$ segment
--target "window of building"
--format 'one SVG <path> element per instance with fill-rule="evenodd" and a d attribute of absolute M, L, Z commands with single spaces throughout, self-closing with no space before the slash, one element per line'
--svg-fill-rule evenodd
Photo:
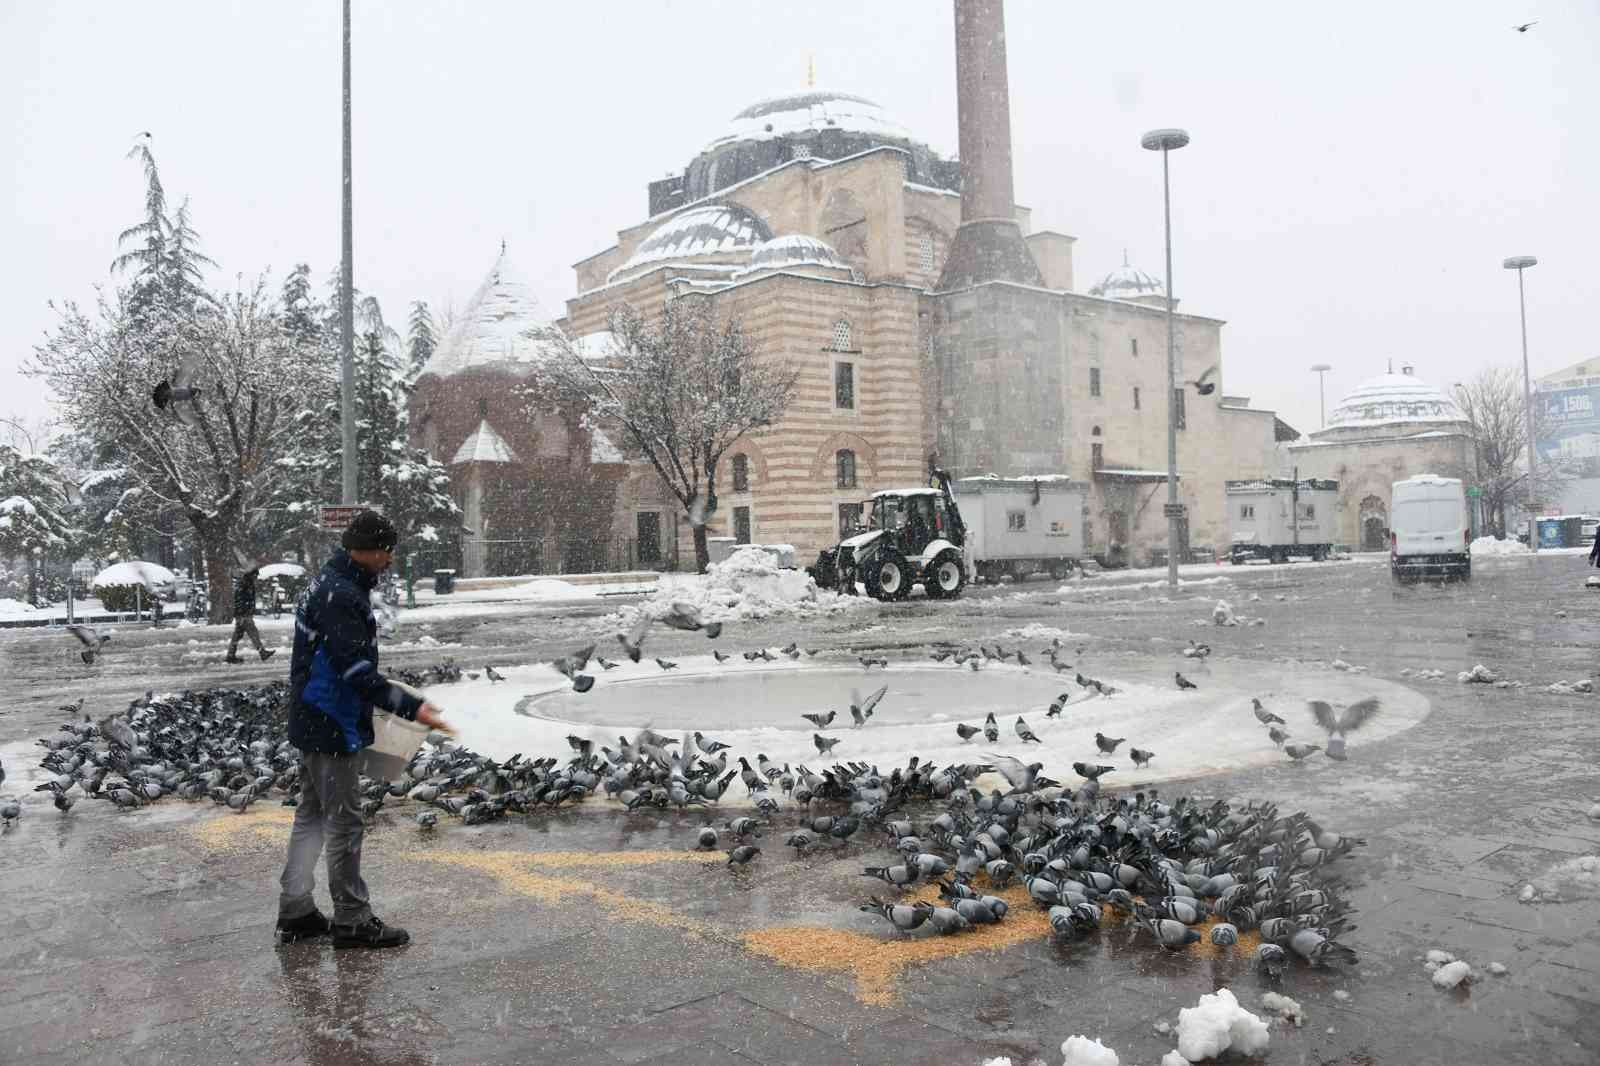
<path fill-rule="evenodd" d="M 853 410 L 855 406 L 854 389 L 854 363 L 841 361 L 835 364 L 834 370 L 835 384 L 835 408 Z"/>
<path fill-rule="evenodd" d="M 734 493 L 744 493 L 749 492 L 749 463 L 748 456 L 744 453 L 738 453 L 732 457 L 731 466 L 732 488 Z"/>
<path fill-rule="evenodd" d="M 1103 454 L 1103 444 L 1097 441 L 1091 444 L 1091 466 L 1092 470 L 1098 470 L 1103 469 L 1104 465 Z"/>
<path fill-rule="evenodd" d="M 1026 530 L 1026 512 L 1022 510 L 1008 510 L 1007 515 L 1008 531 L 1013 532 L 1021 532 Z"/>
<path fill-rule="evenodd" d="M 659 565 L 661 556 L 660 517 L 659 512 L 637 512 L 636 517 L 636 555 L 640 565 Z"/>
<path fill-rule="evenodd" d="M 838 505 L 839 531 L 841 539 L 851 535 L 862 525 L 863 507 L 862 503 L 843 503 Z"/>
<path fill-rule="evenodd" d="M 835 322 L 833 329 L 831 346 L 835 351 L 851 351 L 851 328 L 849 322 L 843 318 Z"/>
<path fill-rule="evenodd" d="M 1101 396 L 1101 373 L 1099 368 L 1092 366 L 1089 370 L 1090 396 L 1097 397 Z"/>
<path fill-rule="evenodd" d="M 737 544 L 751 544 L 752 536 L 751 509 L 747 506 L 735 506 L 733 510 L 734 537 Z"/>
<path fill-rule="evenodd" d="M 852 489 L 857 487 L 856 455 L 852 450 L 846 449 L 836 451 L 836 486 L 841 489 Z"/>
<path fill-rule="evenodd" d="M 932 238 L 924 234 L 919 240 L 919 262 L 922 272 L 930 273 L 934 270 L 935 248 Z"/>
<path fill-rule="evenodd" d="M 1315 520 L 1315 506 L 1311 503 L 1303 503 L 1300 505 L 1301 515 L 1302 519 Z"/>
<path fill-rule="evenodd" d="M 1181 386 L 1173 390 L 1174 416 L 1175 429 L 1182 430 L 1186 429 L 1186 416 L 1185 391 Z"/>
<path fill-rule="evenodd" d="M 1137 338 L 1130 338 L 1130 345 L 1131 355 L 1137 357 L 1139 353 L 1138 342 Z"/>
<path fill-rule="evenodd" d="M 1133 389 L 1133 406 L 1135 410 L 1141 410 L 1141 395 L 1140 388 L 1136 386 Z"/>
<path fill-rule="evenodd" d="M 478 407 L 478 413 L 481 418 L 486 418 L 488 413 L 488 402 L 487 398 L 479 398 L 477 403 Z"/>
<path fill-rule="evenodd" d="M 1242 504 L 1240 507 L 1240 518 L 1244 520 L 1249 520 L 1255 518 L 1255 509 L 1253 504 Z"/>

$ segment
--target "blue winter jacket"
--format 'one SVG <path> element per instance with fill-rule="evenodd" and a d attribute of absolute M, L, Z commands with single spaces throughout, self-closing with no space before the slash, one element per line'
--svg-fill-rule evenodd
<path fill-rule="evenodd" d="M 301 598 L 297 607 L 290 682 L 291 692 L 288 732 L 290 742 L 301 751 L 352 755 L 373 742 L 372 706 L 376 706 L 413 721 L 423 701 L 387 680 L 378 670 L 377 625 L 369 599 L 378 579 L 341 549 L 334 554 Z"/>

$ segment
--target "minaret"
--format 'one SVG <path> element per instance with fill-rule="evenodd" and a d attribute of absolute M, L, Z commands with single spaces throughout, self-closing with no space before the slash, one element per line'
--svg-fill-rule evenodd
<path fill-rule="evenodd" d="M 962 179 L 962 218 L 937 288 L 946 291 L 996 279 L 1042 286 L 1042 278 L 1015 219 L 1003 0 L 954 0 L 960 167 Z"/>

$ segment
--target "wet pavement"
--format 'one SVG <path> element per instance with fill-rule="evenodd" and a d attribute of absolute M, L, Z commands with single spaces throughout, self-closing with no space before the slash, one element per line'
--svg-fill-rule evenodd
<path fill-rule="evenodd" d="M 624 814 L 607 802 L 470 829 L 454 822 L 424 836 L 396 804 L 381 812 L 366 844 L 365 869 L 381 916 L 412 931 L 413 944 L 385 955 L 269 943 L 289 811 L 263 803 L 242 816 L 170 800 L 127 815 L 87 801 L 64 817 L 29 793 L 24 818 L 0 838 L 0 1062 L 61 1063 L 979 1063 L 989 1056 L 1060 1063 L 1059 1043 L 1077 1032 L 1099 1038 L 1127 1063 L 1155 1064 L 1176 1042 L 1156 1027 L 1221 985 L 1257 1014 L 1267 985 L 1241 957 L 1214 951 L 1166 954 L 1123 927 L 1063 945 L 1023 906 L 1000 927 L 935 942 L 895 936 L 854 906 L 873 890 L 858 872 L 890 854 L 868 840 L 797 859 L 771 828 L 760 859 L 744 870 L 690 850 L 703 813 Z M 915 601 L 808 623 L 746 623 L 724 634 L 730 649 L 789 642 L 918 659 L 935 640 L 988 640 L 1032 622 L 1092 635 L 1080 660 L 1098 678 L 1188 667 L 1177 651 L 1192 637 L 1210 642 L 1214 658 L 1296 678 L 1334 673 L 1334 659 L 1424 695 L 1432 709 L 1420 723 L 1335 763 L 1319 757 L 1162 784 L 1162 794 L 1274 801 L 1369 842 L 1336 867 L 1358 928 L 1340 939 L 1361 955 L 1354 969 L 1289 968 L 1279 989 L 1304 1005 L 1304 1027 L 1274 1023 L 1268 1063 L 1592 1063 L 1600 1059 L 1600 882 L 1550 871 L 1600 851 L 1600 823 L 1585 814 L 1600 790 L 1600 695 L 1552 695 L 1535 687 L 1595 676 L 1600 594 L 1584 591 L 1581 556 L 1490 561 L 1466 584 L 1394 587 L 1374 561 L 1241 572 L 1179 593 L 1097 584 L 1058 594 L 1055 583 L 979 591 L 954 605 Z M 281 665 L 222 667 L 219 629 L 121 632 L 103 667 L 83 669 L 65 636 L 24 632 L 0 633 L 9 691 L 0 708 L 8 791 L 27 782 L 21 747 L 65 720 L 56 705 L 87 695 L 86 710 L 104 714 L 146 689 L 281 677 Z M 426 632 L 447 646 L 390 653 L 385 661 L 517 664 L 559 653 L 595 630 L 607 605 L 440 621 Z M 1468 988 L 1445 992 L 1431 985 L 1421 958 L 1434 947 L 1462 957 L 1482 976 Z M 1201 626 L 1219 595 L 1263 626 Z M 1459 684 L 1455 673 L 1481 662 L 1524 688 Z M 703 639 L 672 635 L 654 641 L 664 655 L 704 651 Z M 1538 902 L 1517 900 L 1529 880 L 1541 887 Z"/>

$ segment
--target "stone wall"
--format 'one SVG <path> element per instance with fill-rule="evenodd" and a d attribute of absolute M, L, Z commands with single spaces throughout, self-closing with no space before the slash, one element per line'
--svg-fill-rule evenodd
<path fill-rule="evenodd" d="M 1370 540 L 1363 546 L 1363 515 L 1381 515 L 1384 527 L 1391 512 L 1392 482 L 1427 473 L 1464 479 L 1470 484 L 1476 476 L 1475 450 L 1469 436 L 1459 433 L 1431 433 L 1425 436 L 1386 437 L 1351 442 L 1291 444 L 1287 449 L 1301 477 L 1335 478 L 1340 484 L 1338 511 L 1340 542 L 1358 549 L 1386 550 L 1387 544 L 1375 545 Z"/>

